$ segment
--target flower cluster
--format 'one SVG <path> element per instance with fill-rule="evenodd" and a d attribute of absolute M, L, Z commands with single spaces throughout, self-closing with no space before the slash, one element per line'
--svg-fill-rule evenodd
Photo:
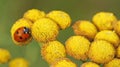
<path fill-rule="evenodd" d="M 24 13 L 23 17 L 15 22 L 12 27 L 11 30 L 11 35 L 12 39 L 15 44 L 20 46 L 24 46 L 31 42 L 32 38 L 33 39 L 39 43 L 41 43 L 40 46 L 41 49 L 40 52 L 43 58 L 50 66 L 51 67 L 78 67 L 75 63 L 68 58 L 67 57 L 66 55 L 68 55 L 74 58 L 74 59 L 83 61 L 83 64 L 79 67 L 100 67 L 100 63 L 101 64 L 105 67 L 120 67 L 120 43 L 120 22 L 113 13 L 109 12 L 101 12 L 97 13 L 92 17 L 92 21 L 86 20 L 79 20 L 75 22 L 72 26 L 71 25 L 71 17 L 66 12 L 58 10 L 54 10 L 48 13 L 46 13 L 43 11 L 36 9 L 31 9 Z M 73 30 L 75 34 L 67 39 L 64 44 L 57 40 L 57 36 L 59 35 L 59 31 L 67 29 L 70 26 L 72 27 L 72 31 Z M 28 67 L 29 65 L 27 61 L 21 58 L 17 58 L 17 59 L 11 61 L 9 66 L 12 67 L 16 67 L 16 63 L 20 63 L 17 65 L 22 65 L 18 67 Z M 9 52 L 3 50 L 1 51 L 0 49 L 0 63 L 6 63 L 10 58 L 10 56 Z M 7 56 L 6 58 L 4 57 Z"/>

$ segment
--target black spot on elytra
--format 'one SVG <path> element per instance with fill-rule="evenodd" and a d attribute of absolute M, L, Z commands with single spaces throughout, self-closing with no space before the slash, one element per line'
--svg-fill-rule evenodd
<path fill-rule="evenodd" d="M 21 36 L 18 38 L 23 39 Z"/>
<path fill-rule="evenodd" d="M 18 32 L 17 30 L 16 34 L 20 33 Z"/>

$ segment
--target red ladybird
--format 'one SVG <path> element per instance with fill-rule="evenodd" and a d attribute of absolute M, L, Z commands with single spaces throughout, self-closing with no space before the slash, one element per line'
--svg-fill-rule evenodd
<path fill-rule="evenodd" d="M 20 27 L 22 28 L 19 28 L 15 31 L 14 36 L 14 40 L 18 42 L 24 42 L 28 40 L 31 36 L 31 33 L 29 28 L 25 27 Z"/>

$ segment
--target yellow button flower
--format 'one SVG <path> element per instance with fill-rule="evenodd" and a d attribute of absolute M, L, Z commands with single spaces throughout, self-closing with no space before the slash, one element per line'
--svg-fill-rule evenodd
<path fill-rule="evenodd" d="M 88 56 L 87 58 L 87 54 L 89 49 L 90 44 L 89 40 L 85 38 L 82 36 L 72 36 L 69 38 L 68 39 L 65 43 L 66 49 L 67 54 L 75 58 L 75 59 L 82 60 L 87 60 Z"/>
<path fill-rule="evenodd" d="M 81 35 L 84 36 L 90 40 L 93 40 L 95 36 L 97 33 L 97 29 L 94 24 L 93 25 L 90 21 L 84 20 L 80 20 L 76 22 L 75 22 L 73 26 L 72 26 L 75 34 L 77 35 Z"/>
<path fill-rule="evenodd" d="M 0 49 L 0 64 L 5 63 L 7 63 L 11 58 L 10 52 L 8 50 L 1 48 Z"/>
<path fill-rule="evenodd" d="M 22 58 L 16 58 L 12 60 L 11 60 L 9 64 L 9 67 L 29 67 L 29 65 L 28 61 Z"/>
<path fill-rule="evenodd" d="M 58 41 L 50 41 L 52 42 L 45 43 L 43 44 L 41 52 L 42 57 L 50 64 L 54 62 L 56 60 L 60 58 L 62 58 L 66 57 L 66 54 L 64 45 Z"/>
<path fill-rule="evenodd" d="M 53 63 L 52 64 L 50 67 L 77 67 L 77 65 L 67 58 L 63 58 L 61 59 L 60 59 L 56 61 Z"/>
<path fill-rule="evenodd" d="M 112 60 L 114 58 L 115 54 L 115 47 L 114 49 L 113 45 L 106 41 L 102 40 L 97 40 L 93 42 L 92 42 L 91 46 L 89 50 L 88 55 L 91 61 L 93 61 L 97 63 L 103 63 L 103 64 L 108 62 Z"/>
<path fill-rule="evenodd" d="M 104 30 L 99 32 L 98 32 L 95 37 L 95 40 L 105 40 L 113 44 L 114 47 L 117 47 L 119 45 L 120 41 L 119 37 L 114 31 L 108 30 Z"/>
<path fill-rule="evenodd" d="M 113 24 L 116 20 L 117 22 L 117 19 L 115 15 L 113 13 L 109 12 L 99 12 L 95 14 L 92 19 L 94 24 L 95 24 L 100 31 L 103 30 L 109 30 L 113 29 Z"/>
<path fill-rule="evenodd" d="M 120 59 L 114 58 L 113 60 L 105 64 L 104 67 L 120 67 Z"/>
<path fill-rule="evenodd" d="M 99 65 L 93 62 L 86 62 L 82 64 L 81 67 L 101 67 Z"/>
<path fill-rule="evenodd" d="M 58 10 L 54 10 L 54 11 L 49 12 L 46 16 L 51 19 L 53 20 L 59 25 L 60 29 L 65 29 L 71 25 L 71 18 L 70 17 L 66 12 Z"/>
<path fill-rule="evenodd" d="M 33 24 L 32 29 L 32 34 L 33 38 L 39 42 L 47 42 L 55 40 L 59 32 L 59 29 L 56 23 L 50 19 L 48 18 L 42 18 L 38 20 Z"/>
<path fill-rule="evenodd" d="M 41 18 L 45 17 L 45 12 L 37 9 L 32 9 L 28 10 L 27 12 L 25 12 L 23 17 L 28 19 L 32 21 L 33 23 L 37 20 Z"/>

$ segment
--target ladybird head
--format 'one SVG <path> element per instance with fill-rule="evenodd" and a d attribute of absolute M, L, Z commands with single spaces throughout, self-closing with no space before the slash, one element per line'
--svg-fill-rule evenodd
<path fill-rule="evenodd" d="M 25 27 L 21 27 L 17 29 L 14 34 L 14 40 L 18 42 L 24 42 L 28 40 L 31 36 L 31 32 L 29 28 Z"/>

